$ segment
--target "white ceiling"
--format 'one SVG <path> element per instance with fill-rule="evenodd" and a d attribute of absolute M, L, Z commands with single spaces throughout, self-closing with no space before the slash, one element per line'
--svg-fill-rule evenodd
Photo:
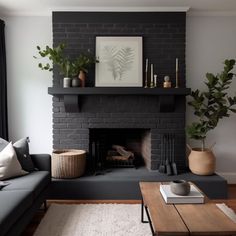
<path fill-rule="evenodd" d="M 190 8 L 190 13 L 202 14 L 231 14 L 236 15 L 236 0 L 0 0 L 0 13 L 3 15 L 50 15 L 52 11 L 182 11 L 187 10 L 186 6 Z"/>

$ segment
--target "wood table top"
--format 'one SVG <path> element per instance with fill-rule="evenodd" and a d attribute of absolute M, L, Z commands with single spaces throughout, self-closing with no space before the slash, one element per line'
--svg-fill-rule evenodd
<path fill-rule="evenodd" d="M 149 211 L 151 217 L 152 223 L 154 230 L 157 235 L 173 235 L 171 236 L 180 235 L 209 235 L 207 236 L 213 235 L 217 236 L 222 235 L 236 235 L 236 224 L 229 218 L 216 206 L 214 201 L 207 200 L 205 204 L 166 204 L 162 197 L 160 193 L 160 183 L 156 182 L 140 182 L 140 187 L 144 203 L 147 207 Z"/>

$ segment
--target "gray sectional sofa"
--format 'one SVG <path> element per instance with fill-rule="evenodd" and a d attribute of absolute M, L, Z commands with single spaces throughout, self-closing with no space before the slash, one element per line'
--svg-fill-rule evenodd
<path fill-rule="evenodd" d="M 38 154 L 34 155 L 30 155 L 37 170 L 29 173 L 29 174 L 15 178 L 14 178 L 5 181 L 11 183 L 0 190 L 0 236 L 16 236 L 20 235 L 32 218 L 36 212 L 47 198 L 49 192 L 51 181 L 51 176 L 50 172 L 51 168 L 51 159 L 50 155 L 44 154 Z"/>

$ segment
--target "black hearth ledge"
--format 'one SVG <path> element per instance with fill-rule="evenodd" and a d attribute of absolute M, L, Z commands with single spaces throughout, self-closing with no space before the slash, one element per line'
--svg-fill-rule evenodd
<path fill-rule="evenodd" d="M 194 183 L 211 199 L 227 199 L 227 181 L 222 177 L 216 174 L 209 176 L 200 176 L 188 172 L 173 176 L 167 176 L 166 174 L 162 174 L 157 171 L 148 171 L 144 166 L 137 169 L 131 168 L 115 168 L 110 170 L 103 175 L 85 175 L 79 178 L 71 179 L 56 179 L 52 178 L 51 192 L 50 199 L 79 199 L 94 200 L 98 199 L 103 200 L 140 200 L 141 198 L 139 183 L 140 181 L 151 182 L 166 182 L 183 179 Z"/>

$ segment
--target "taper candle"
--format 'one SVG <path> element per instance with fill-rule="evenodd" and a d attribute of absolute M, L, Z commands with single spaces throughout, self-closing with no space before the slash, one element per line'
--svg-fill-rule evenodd
<path fill-rule="evenodd" d="M 147 88 L 148 88 L 148 58 L 146 58 L 146 62 L 145 75 L 145 82 L 144 87 Z"/>
<path fill-rule="evenodd" d="M 151 64 L 151 82 L 153 82 L 153 64 Z"/>
<path fill-rule="evenodd" d="M 146 68 L 145 72 L 148 72 L 148 57 L 146 60 Z"/>
<path fill-rule="evenodd" d="M 178 71 L 178 58 L 176 58 L 176 71 Z"/>
<path fill-rule="evenodd" d="M 178 88 L 179 87 L 178 82 L 179 82 L 178 79 L 178 58 L 176 58 L 176 84 L 175 88 Z"/>
<path fill-rule="evenodd" d="M 151 73 L 150 84 L 150 88 L 153 88 L 154 87 L 153 74 L 153 64 L 151 64 Z"/>

